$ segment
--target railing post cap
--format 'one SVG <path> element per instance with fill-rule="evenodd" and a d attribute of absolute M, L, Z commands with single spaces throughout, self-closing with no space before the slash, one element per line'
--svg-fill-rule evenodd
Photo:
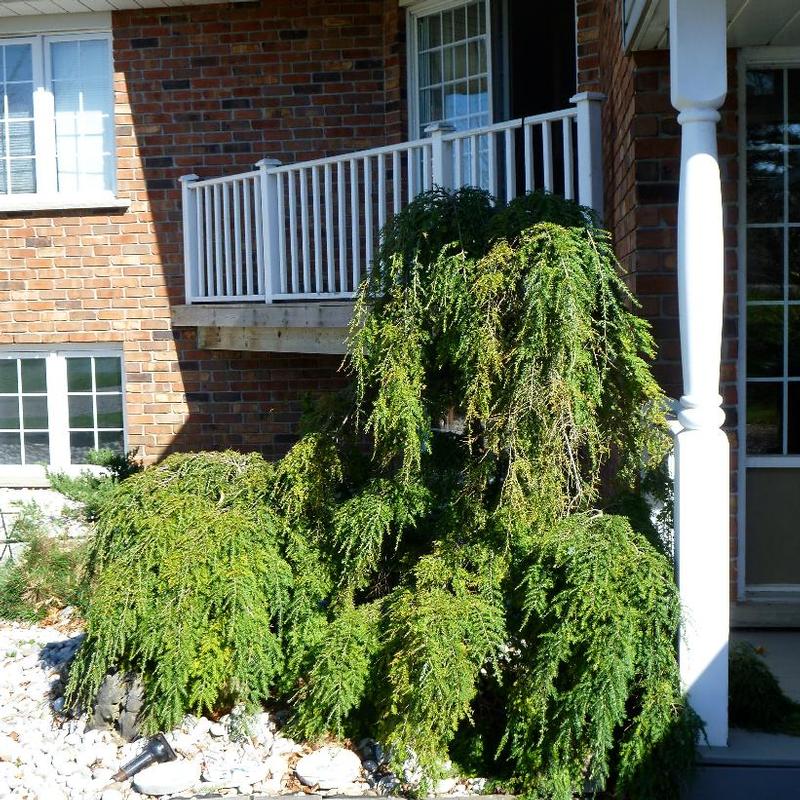
<path fill-rule="evenodd" d="M 263 158 L 256 162 L 255 167 L 258 168 L 268 168 L 280 166 L 282 163 L 280 159 L 272 158 Z"/>
<path fill-rule="evenodd" d="M 606 95 L 603 92 L 587 91 L 577 93 L 570 98 L 570 102 L 574 104 L 581 102 L 601 102 L 606 99 Z"/>
<path fill-rule="evenodd" d="M 424 128 L 424 133 L 428 134 L 439 133 L 447 133 L 454 132 L 456 129 L 454 125 L 446 122 L 434 122 Z"/>
<path fill-rule="evenodd" d="M 182 183 L 186 183 L 193 182 L 199 180 L 199 176 L 195 174 L 188 174 L 180 177 L 179 180 Z"/>

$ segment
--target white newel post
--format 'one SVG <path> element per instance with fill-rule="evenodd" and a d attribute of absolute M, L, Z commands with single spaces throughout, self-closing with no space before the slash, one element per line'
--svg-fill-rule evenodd
<path fill-rule="evenodd" d="M 432 181 L 433 185 L 449 190 L 454 188 L 453 183 L 452 142 L 443 139 L 443 135 L 455 131 L 455 127 L 447 123 L 437 122 L 429 125 L 424 129 L 425 133 L 430 135 L 431 139 L 432 161 Z"/>
<path fill-rule="evenodd" d="M 262 272 L 264 284 L 265 303 L 272 303 L 275 294 L 281 292 L 281 272 L 283 268 L 280 257 L 280 225 L 284 224 L 279 214 L 278 183 L 278 176 L 268 170 L 281 165 L 281 161 L 277 159 L 265 158 L 258 161 L 255 166 L 259 171 L 259 182 L 261 194 L 261 202 L 263 249 L 263 263 L 258 266 Z"/>
<path fill-rule="evenodd" d="M 578 200 L 581 205 L 594 209 L 602 220 L 604 211 L 604 192 L 602 150 L 602 103 L 605 99 L 605 95 L 597 92 L 581 92 L 570 98 L 570 102 L 576 105 L 577 115 L 578 177 Z"/>
<path fill-rule="evenodd" d="M 192 190 L 191 184 L 200 179 L 195 173 L 180 177 L 182 200 L 182 213 L 185 291 L 185 301 L 187 305 L 192 303 L 198 286 L 197 278 L 198 260 L 197 196 L 197 192 Z"/>
<path fill-rule="evenodd" d="M 704 721 L 709 745 L 726 747 L 728 734 L 728 673 L 730 528 L 729 515 L 729 442 L 721 429 L 724 419 L 719 391 L 724 289 L 724 260 L 722 203 L 716 129 L 726 92 L 726 0 L 670 0 L 671 94 L 682 132 L 682 145 L 678 221 L 678 276 L 680 326 L 684 389 L 678 417 L 683 429 L 676 438 L 675 524 L 679 587 L 685 617 L 680 646 L 681 677 L 692 706 Z"/>

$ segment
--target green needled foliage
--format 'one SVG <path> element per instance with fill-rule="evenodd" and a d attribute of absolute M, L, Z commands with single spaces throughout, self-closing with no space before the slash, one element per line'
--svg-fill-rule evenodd
<path fill-rule="evenodd" d="M 318 410 L 299 443 L 276 465 L 233 453 L 174 456 L 119 485 L 101 514 L 90 561 L 93 590 L 88 616 L 88 637 L 71 674 L 70 698 L 88 702 L 108 669 L 131 669 L 145 676 L 147 726 L 170 725 L 184 712 L 281 698 L 292 706 L 291 730 L 308 738 L 377 734 L 391 749 L 395 768 L 410 757 L 432 781 L 451 755 L 511 778 L 510 788 L 541 797 L 566 798 L 590 785 L 621 798 L 656 800 L 676 797 L 678 778 L 691 762 L 699 723 L 680 697 L 675 648 L 679 610 L 664 529 L 653 525 L 637 493 L 643 459 L 656 466 L 667 449 L 663 397 L 648 368 L 654 344 L 619 273 L 609 239 L 586 209 L 547 194 L 534 194 L 502 207 L 478 190 L 424 194 L 395 217 L 384 232 L 380 253 L 358 297 L 346 364 L 353 377 L 354 402 L 331 420 Z M 622 516 L 605 515 L 596 508 L 617 509 Z"/>

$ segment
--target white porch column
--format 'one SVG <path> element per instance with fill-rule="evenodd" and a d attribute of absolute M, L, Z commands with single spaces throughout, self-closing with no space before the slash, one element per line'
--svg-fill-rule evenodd
<path fill-rule="evenodd" d="M 719 391 L 724 281 L 724 263 L 721 185 L 717 153 L 716 128 L 726 91 L 726 0 L 670 0 L 671 93 L 682 131 L 682 146 L 678 222 L 678 280 L 684 393 L 680 401 L 679 421 L 683 428 L 676 438 L 675 524 L 679 587 L 685 617 L 680 646 L 681 677 L 693 707 L 704 721 L 711 746 L 726 746 L 728 733 L 727 710 L 729 610 L 729 444 L 720 428 L 724 420 Z"/>

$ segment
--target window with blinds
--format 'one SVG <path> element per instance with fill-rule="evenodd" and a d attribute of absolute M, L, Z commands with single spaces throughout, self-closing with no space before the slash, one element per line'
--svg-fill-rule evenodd
<path fill-rule="evenodd" d="M 39 195 L 76 195 L 114 193 L 113 95 L 110 35 L 102 34 L 38 36 L 0 40 L 0 88 L 3 100 L 0 117 L 0 196 Z"/>

